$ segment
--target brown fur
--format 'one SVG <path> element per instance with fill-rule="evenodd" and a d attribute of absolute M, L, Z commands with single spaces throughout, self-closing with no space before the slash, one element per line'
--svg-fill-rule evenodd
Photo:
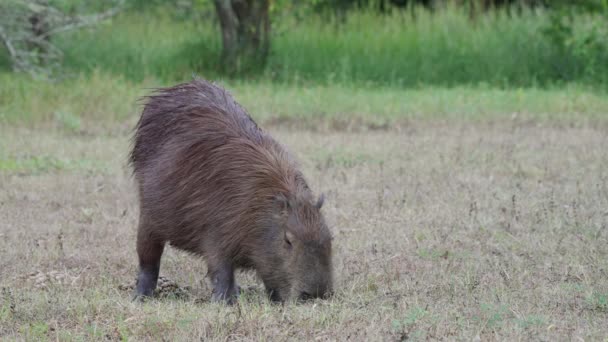
<path fill-rule="evenodd" d="M 271 137 L 259 128 L 242 107 L 223 89 L 205 81 L 197 79 L 191 82 L 160 90 L 149 97 L 137 126 L 131 156 L 135 177 L 139 184 L 140 206 L 140 219 L 137 242 L 140 267 L 137 290 L 137 296 L 150 296 L 155 286 L 164 245 L 168 242 L 175 247 L 202 256 L 206 259 L 214 288 L 213 299 L 231 301 L 238 292 L 233 275 L 236 268 L 255 268 L 273 300 L 322 296 L 332 291 L 331 237 L 321 212 L 322 197 L 316 200 L 291 155 Z"/>

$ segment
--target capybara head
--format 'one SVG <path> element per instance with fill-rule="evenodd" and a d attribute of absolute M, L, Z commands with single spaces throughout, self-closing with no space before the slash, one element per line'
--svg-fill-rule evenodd
<path fill-rule="evenodd" d="M 321 211 L 325 196 L 321 195 L 315 202 L 308 198 L 304 199 L 288 198 L 280 194 L 276 199 L 278 213 L 275 217 L 279 232 L 278 246 L 279 256 L 283 261 L 283 270 L 287 284 L 284 284 L 278 288 L 278 296 L 283 300 L 290 298 L 300 300 L 306 300 L 316 298 L 326 298 L 332 294 L 333 288 L 332 259 L 332 238 Z"/>

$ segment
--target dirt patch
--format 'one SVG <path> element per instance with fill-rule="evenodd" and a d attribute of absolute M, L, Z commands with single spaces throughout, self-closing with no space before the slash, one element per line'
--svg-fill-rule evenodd
<path fill-rule="evenodd" d="M 157 287 L 153 297 L 162 298 L 189 299 L 190 295 L 191 288 L 188 286 L 181 287 L 174 281 L 162 276 L 160 276 L 158 280 Z M 126 292 L 132 295 L 135 287 L 136 279 L 134 281 L 127 283 L 122 284 L 118 286 L 118 289 L 124 292 Z"/>

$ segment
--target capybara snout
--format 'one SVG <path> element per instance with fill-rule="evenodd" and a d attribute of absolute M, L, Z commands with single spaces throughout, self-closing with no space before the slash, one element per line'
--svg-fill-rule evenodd
<path fill-rule="evenodd" d="M 289 293 L 285 293 L 279 290 L 278 295 L 282 298 L 310 299 L 323 297 L 332 291 L 331 237 L 320 213 L 323 202 L 323 195 L 314 204 L 309 202 L 299 203 L 295 200 L 282 199 L 284 216 L 279 221 L 283 228 L 284 238 L 282 251 L 283 257 L 287 262 L 287 269 L 291 272 L 291 277 Z"/>
<path fill-rule="evenodd" d="M 295 160 L 287 150 L 259 127 L 225 89 L 199 79 L 191 82 L 160 90 L 149 96 L 135 131 L 131 162 L 139 188 L 140 215 L 137 239 L 137 250 L 139 258 L 139 274 L 136 289 L 136 296 L 148 296 L 152 294 L 157 282 L 163 250 L 166 244 L 202 256 L 207 262 L 209 277 L 213 286 L 212 300 L 233 302 L 238 292 L 233 272 L 240 268 L 252 268 L 257 271 L 271 299 L 279 301 L 323 297 L 333 292 L 332 273 L 332 239 L 322 213 L 323 196 L 314 196 Z"/>

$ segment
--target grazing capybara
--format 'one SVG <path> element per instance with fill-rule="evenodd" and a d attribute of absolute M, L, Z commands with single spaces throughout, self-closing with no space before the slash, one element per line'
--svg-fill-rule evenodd
<path fill-rule="evenodd" d="M 135 297 L 152 296 L 157 283 L 161 258 L 166 243 L 205 258 L 208 266 L 208 275 L 213 285 L 212 300 L 232 303 L 239 292 L 233 275 L 237 268 L 254 268 L 262 280 L 272 301 L 325 297 L 332 292 L 332 238 L 321 211 L 324 196 L 314 197 L 294 159 L 282 146 L 260 128 L 227 91 L 204 80 L 196 79 L 191 82 L 159 90 L 149 96 L 136 129 L 130 159 L 139 188 L 140 212 L 137 242 L 139 269 Z"/>

